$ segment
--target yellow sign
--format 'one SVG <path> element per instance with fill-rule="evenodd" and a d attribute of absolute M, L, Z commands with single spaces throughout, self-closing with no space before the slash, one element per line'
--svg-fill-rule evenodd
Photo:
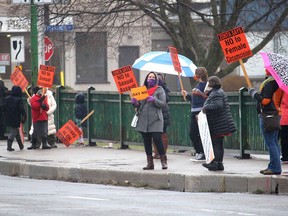
<path fill-rule="evenodd" d="M 131 90 L 131 98 L 134 98 L 138 100 L 144 100 L 149 96 L 148 93 L 146 86 L 139 86 L 141 87 L 133 88 Z"/>

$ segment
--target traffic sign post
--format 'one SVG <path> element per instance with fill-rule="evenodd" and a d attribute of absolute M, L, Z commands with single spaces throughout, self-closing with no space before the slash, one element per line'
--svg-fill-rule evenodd
<path fill-rule="evenodd" d="M 24 36 L 15 36 L 10 38 L 11 46 L 11 62 L 14 63 L 18 63 L 25 62 L 25 55 Z"/>
<path fill-rule="evenodd" d="M 46 36 L 45 35 L 44 42 L 44 47 L 45 57 L 45 61 L 49 61 L 52 56 L 54 53 L 54 45 L 50 38 Z"/>

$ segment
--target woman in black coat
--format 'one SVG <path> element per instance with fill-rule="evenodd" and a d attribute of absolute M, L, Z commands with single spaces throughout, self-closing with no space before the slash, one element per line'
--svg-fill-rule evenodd
<path fill-rule="evenodd" d="M 215 158 L 211 163 L 207 164 L 206 163 L 202 164 L 205 167 L 210 171 L 220 171 L 224 170 L 223 162 L 224 152 L 224 144 L 223 146 L 224 137 L 230 135 L 237 130 L 233 120 L 228 102 L 228 98 L 225 93 L 221 88 L 221 80 L 216 76 L 211 76 L 208 80 L 208 87 L 212 89 L 207 93 L 208 97 L 205 102 L 203 107 L 202 112 L 206 114 L 210 132 L 213 148 Z"/>
<path fill-rule="evenodd" d="M 9 151 L 13 151 L 15 150 L 11 147 L 15 137 L 21 151 L 24 148 L 19 131 L 20 123 L 20 122 L 24 123 L 26 120 L 26 113 L 22 99 L 22 89 L 18 86 L 13 86 L 11 91 L 11 95 L 10 95 L 5 98 L 5 102 L 6 106 L 5 105 L 6 121 L 6 125 L 11 128 L 10 129 L 10 130 L 7 142 L 7 150 Z"/>

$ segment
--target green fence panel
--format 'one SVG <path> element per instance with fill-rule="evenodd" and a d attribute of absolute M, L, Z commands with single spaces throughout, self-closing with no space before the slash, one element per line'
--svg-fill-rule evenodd
<path fill-rule="evenodd" d="M 117 92 L 102 92 L 91 90 L 89 94 L 90 100 L 90 108 L 89 112 L 94 109 L 94 114 L 89 118 L 90 132 L 89 137 L 93 139 L 99 139 L 126 142 L 131 142 L 142 143 L 142 138 L 139 132 L 135 131 L 130 125 L 135 112 L 131 102 L 129 94 L 123 94 L 121 95 Z M 232 115 L 238 131 L 224 139 L 224 146 L 228 149 L 242 149 L 252 151 L 266 151 L 260 131 L 256 109 L 256 102 L 248 95 L 246 91 L 240 92 L 227 93 Z M 170 96 L 169 107 L 171 114 L 171 124 L 168 128 L 169 145 L 188 147 L 192 146 L 189 136 L 190 112 L 190 103 L 184 101 L 180 93 L 173 92 Z M 74 120 L 74 99 L 77 92 L 60 88 L 58 94 L 56 88 L 56 94 L 57 108 L 55 116 L 55 121 L 57 129 L 61 128 L 69 119 Z M 29 124 L 25 124 L 25 132 L 28 133 Z M 85 128 L 83 136 L 87 137 L 87 131 Z M 87 102 L 87 92 L 83 91 L 85 96 Z M 27 106 L 27 112 L 30 112 L 29 108 Z M 241 108 L 240 105 L 240 99 L 241 101 Z"/>

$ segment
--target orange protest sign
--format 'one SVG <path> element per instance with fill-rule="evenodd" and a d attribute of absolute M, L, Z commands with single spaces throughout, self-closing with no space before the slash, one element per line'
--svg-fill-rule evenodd
<path fill-rule="evenodd" d="M 63 143 L 68 147 L 69 145 L 73 144 L 73 142 L 77 140 L 82 133 L 82 132 L 79 127 L 78 128 L 72 120 L 69 120 L 68 122 L 57 131 L 56 135 L 61 141 Z"/>
<path fill-rule="evenodd" d="M 113 70 L 112 73 L 113 77 L 118 89 L 119 93 L 121 94 L 125 92 L 129 91 L 133 88 L 139 87 L 138 86 L 138 85 L 135 77 L 131 66 L 129 65 L 127 66 L 125 66 L 119 69 Z"/>
<path fill-rule="evenodd" d="M 52 66 L 40 65 L 40 68 L 38 72 L 38 76 L 37 85 L 40 86 L 44 87 L 51 88 L 53 84 L 55 69 L 56 68 Z"/>
<path fill-rule="evenodd" d="M 247 57 L 252 56 L 252 52 L 250 48 L 249 44 L 246 38 L 246 36 L 242 27 L 237 27 L 235 28 L 230 30 L 219 34 L 217 35 L 225 57 L 227 62 L 227 63 L 231 63 Z"/>
<path fill-rule="evenodd" d="M 136 99 L 139 100 L 144 100 L 149 96 L 148 94 L 147 87 L 145 86 L 139 86 L 141 87 L 133 88 L 131 90 L 131 97 Z"/>
<path fill-rule="evenodd" d="M 22 70 L 17 66 L 16 66 L 13 72 L 10 77 L 10 78 L 14 85 L 20 86 L 23 92 L 25 90 L 28 85 L 28 82 L 26 78 L 22 72 Z"/>
<path fill-rule="evenodd" d="M 182 71 L 178 56 L 178 53 L 176 48 L 171 46 L 168 46 L 172 61 L 173 62 L 174 70 L 178 72 L 179 73 L 183 72 Z"/>

